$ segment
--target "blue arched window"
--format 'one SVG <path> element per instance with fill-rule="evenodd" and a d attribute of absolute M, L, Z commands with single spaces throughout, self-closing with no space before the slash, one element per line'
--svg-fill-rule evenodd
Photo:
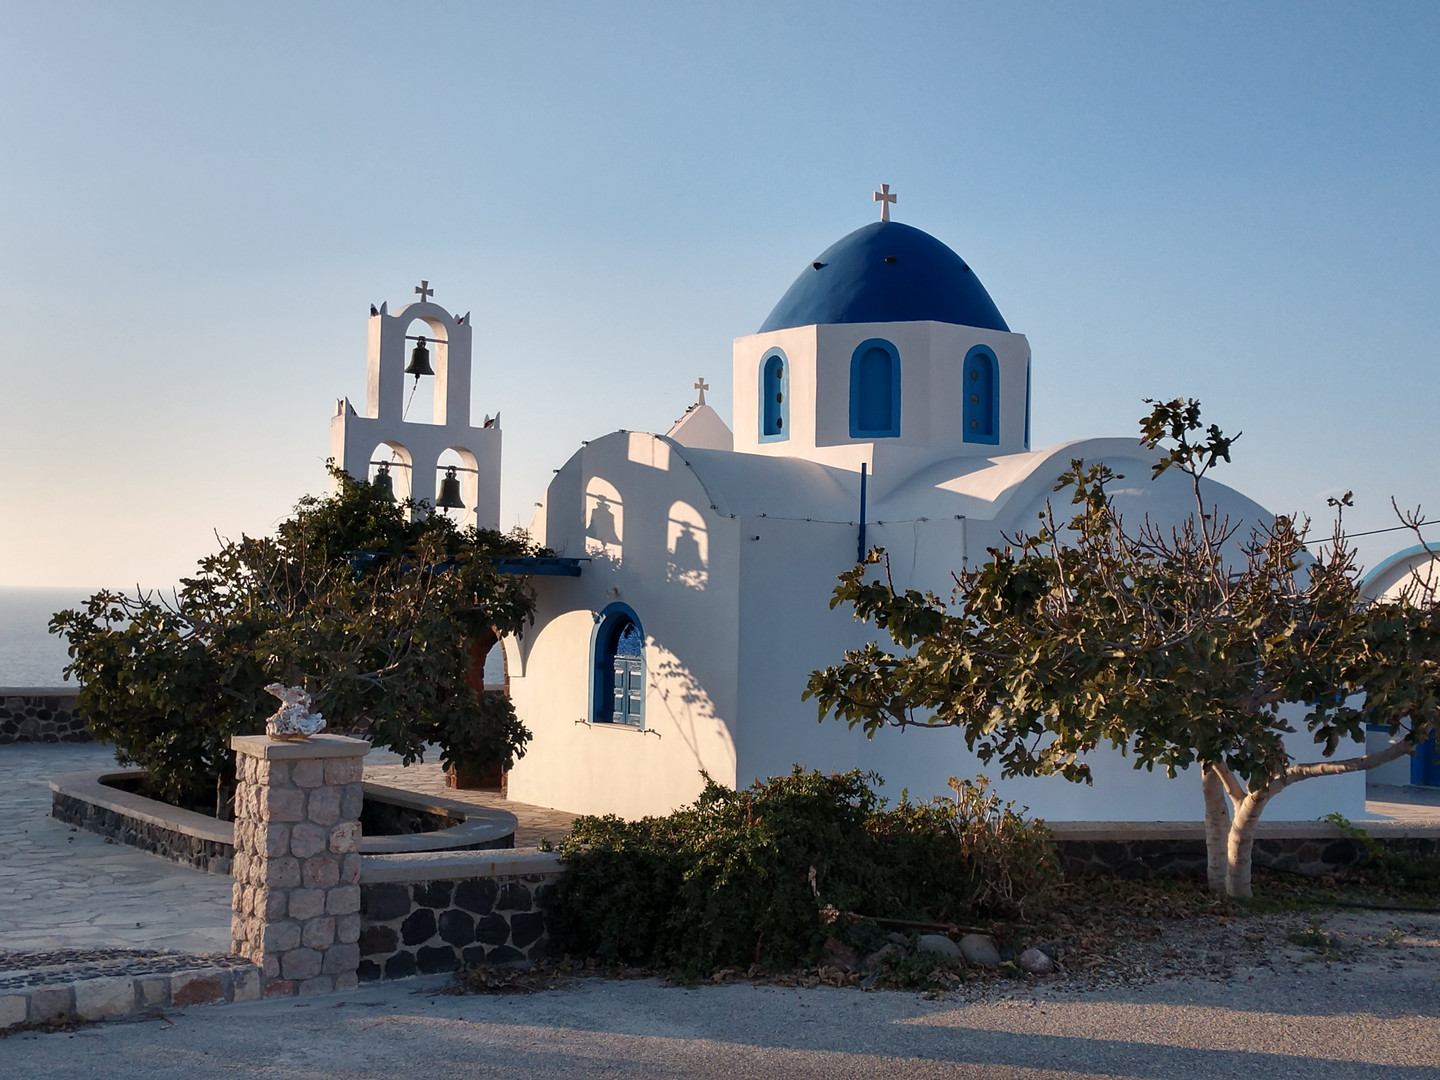
<path fill-rule="evenodd" d="M 625 604 L 615 603 L 604 608 L 597 624 L 593 647 L 591 720 L 595 723 L 619 723 L 638 727 L 643 726 L 643 710 L 645 693 L 644 632 L 634 611 Z"/>
<path fill-rule="evenodd" d="M 966 442 L 996 445 L 999 441 L 998 402 L 998 364 L 994 353 L 986 346 L 977 345 L 967 353 L 963 367 L 963 389 L 964 399 L 962 412 L 963 438 Z"/>
<path fill-rule="evenodd" d="M 852 438 L 898 437 L 900 433 L 900 408 L 901 402 L 900 361 L 895 346 L 881 339 L 871 339 L 861 343 L 852 355 L 850 378 L 850 434 Z"/>
<path fill-rule="evenodd" d="M 774 348 L 765 357 L 762 363 L 760 386 L 760 441 L 781 441 L 787 438 L 790 431 L 788 377 L 788 365 L 784 352 Z"/>

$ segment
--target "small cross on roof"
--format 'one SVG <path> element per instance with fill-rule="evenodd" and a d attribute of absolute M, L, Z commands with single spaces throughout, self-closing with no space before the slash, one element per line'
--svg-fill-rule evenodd
<path fill-rule="evenodd" d="M 898 201 L 898 196 L 890 191 L 888 183 L 881 185 L 881 190 L 873 193 L 873 200 L 881 203 L 881 222 L 890 222 L 890 205 Z"/>
<path fill-rule="evenodd" d="M 428 302 L 429 297 L 434 294 L 434 290 L 429 287 L 428 280 L 422 279 L 421 284 L 414 289 L 415 293 L 421 296 L 421 302 Z"/>
<path fill-rule="evenodd" d="M 710 388 L 709 384 L 704 380 L 702 375 L 692 387 L 697 390 L 698 396 L 697 405 L 706 405 L 704 394 L 706 390 Z"/>

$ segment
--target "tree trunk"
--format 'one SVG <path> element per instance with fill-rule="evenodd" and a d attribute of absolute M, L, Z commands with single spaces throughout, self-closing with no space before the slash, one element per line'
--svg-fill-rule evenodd
<path fill-rule="evenodd" d="M 1248 898 L 1252 896 L 1251 878 L 1253 845 L 1256 831 L 1262 811 L 1268 799 L 1267 794 L 1251 792 L 1237 805 L 1229 833 L 1227 849 L 1228 863 L 1225 893 L 1234 898 Z"/>
<path fill-rule="evenodd" d="M 1207 862 L 1207 880 L 1210 891 L 1218 894 L 1226 892 L 1228 863 L 1227 846 L 1231 825 L 1231 814 L 1222 779 L 1214 768 L 1206 767 L 1202 773 L 1202 787 L 1205 811 L 1205 835 Z"/>

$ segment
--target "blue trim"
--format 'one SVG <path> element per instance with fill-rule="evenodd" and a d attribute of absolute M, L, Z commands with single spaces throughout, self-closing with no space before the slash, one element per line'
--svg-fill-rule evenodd
<path fill-rule="evenodd" d="M 788 440 L 790 429 L 789 361 L 782 349 L 772 348 L 762 358 L 760 370 L 759 442 L 779 442 Z"/>
<path fill-rule="evenodd" d="M 1362 591 L 1381 575 L 1399 563 L 1413 556 L 1424 553 L 1428 550 L 1424 544 L 1418 544 L 1394 554 L 1381 562 L 1361 579 L 1359 586 Z M 1440 556 L 1440 545 L 1428 549 Z"/>
<path fill-rule="evenodd" d="M 623 602 L 615 602 L 606 606 L 597 617 L 591 645 L 590 684 L 590 723 L 614 723 L 615 669 L 619 639 L 627 626 L 633 626 L 644 642 L 643 625 L 634 610 Z M 636 674 L 640 682 L 638 705 L 632 714 L 634 719 L 625 723 L 644 728 L 645 667 L 642 654 Z"/>
<path fill-rule="evenodd" d="M 582 573 L 582 560 L 578 558 L 531 556 L 533 557 L 509 557 L 495 560 L 494 567 L 497 573 L 509 575 L 557 576 L 578 577 Z"/>
<path fill-rule="evenodd" d="M 873 338 L 861 342 L 853 352 L 850 369 L 850 437 L 857 439 L 899 437 L 901 432 L 901 367 L 898 352 L 893 344 L 883 339 Z"/>
<path fill-rule="evenodd" d="M 1426 739 L 1417 745 L 1411 760 L 1411 784 L 1417 786 L 1440 786 L 1440 752 L 1437 752 L 1437 736 L 1433 730 Z"/>
<path fill-rule="evenodd" d="M 962 383 L 963 403 L 962 411 L 963 441 L 970 443 L 997 445 L 999 441 L 999 368 L 997 356 L 988 346 L 976 345 L 966 355 L 962 369 Z"/>

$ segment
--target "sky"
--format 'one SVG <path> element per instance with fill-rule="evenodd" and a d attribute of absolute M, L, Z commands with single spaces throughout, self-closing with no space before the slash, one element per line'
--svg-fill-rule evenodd
<path fill-rule="evenodd" d="M 871 192 L 886 182 L 900 196 L 893 217 L 938 236 L 968 261 L 1034 355 L 1033 445 L 1135 432 L 1144 397 L 1195 397 L 1226 432 L 1244 432 L 1220 478 L 1275 511 L 1310 513 L 1328 530 L 1327 496 L 1353 489 L 1352 530 L 1394 525 L 1390 499 L 1440 515 L 1435 449 L 1440 379 L 1440 5 L 1416 3 L 722 3 L 123 3 L 0 0 L 0 460 L 0 586 L 167 585 L 226 537 L 270 532 L 302 494 L 323 492 L 334 399 L 364 400 L 368 305 L 403 306 L 424 277 L 448 310 L 473 313 L 475 416 L 500 412 L 505 435 L 501 527 L 526 523 L 552 474 L 585 440 L 619 428 L 664 432 L 693 400 L 697 375 L 728 421 L 732 338 L 754 332 L 795 276 L 827 245 L 876 217 Z M 1392 532 L 1358 541 L 1369 564 L 1413 542 Z"/>

